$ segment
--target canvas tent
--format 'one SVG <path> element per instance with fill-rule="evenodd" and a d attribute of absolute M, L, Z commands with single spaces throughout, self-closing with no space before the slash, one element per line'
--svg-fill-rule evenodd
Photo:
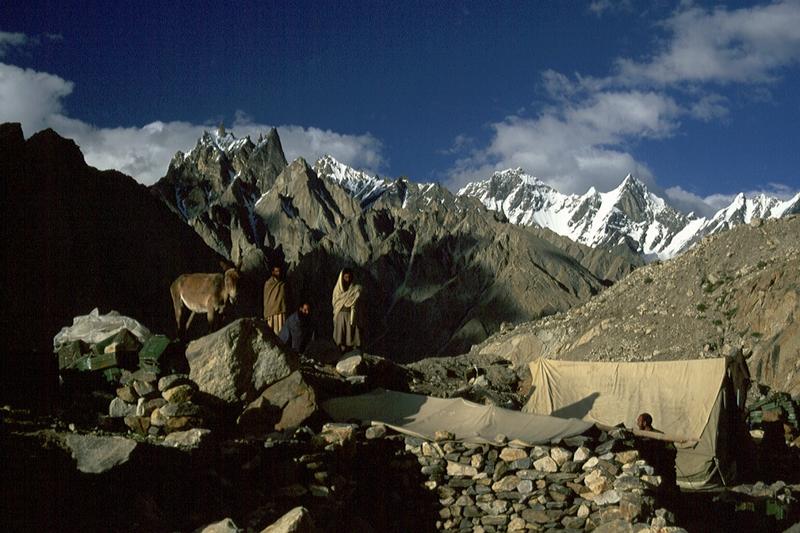
<path fill-rule="evenodd" d="M 533 444 L 547 443 L 583 433 L 595 424 L 589 422 L 528 414 L 495 406 L 482 405 L 461 399 L 444 399 L 379 389 L 367 394 L 335 398 L 323 403 L 322 408 L 336 421 L 358 420 L 383 423 L 399 432 L 432 440 L 436 431 L 450 431 L 457 439 L 472 442 L 493 442 L 499 434 Z"/>
<path fill-rule="evenodd" d="M 522 411 L 561 417 L 576 418 L 609 426 L 622 424 L 634 429 L 637 416 L 643 412 L 651 413 L 654 427 L 674 439 L 688 441 L 677 446 L 676 471 L 678 484 L 685 487 L 699 488 L 730 482 L 735 474 L 735 441 L 741 428 L 735 385 L 747 382 L 734 374 L 740 367 L 723 358 L 656 362 L 589 362 L 540 359 L 529 364 L 532 375 L 532 395 Z M 744 394 L 739 389 L 737 398 L 744 399 Z"/>

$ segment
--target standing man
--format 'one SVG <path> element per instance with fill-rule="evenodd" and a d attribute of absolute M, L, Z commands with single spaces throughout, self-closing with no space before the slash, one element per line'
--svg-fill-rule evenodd
<path fill-rule="evenodd" d="M 342 353 L 361 347 L 360 298 L 362 290 L 361 286 L 355 283 L 352 270 L 346 268 L 341 271 L 332 294 L 333 318 L 333 338 Z"/>
<path fill-rule="evenodd" d="M 277 265 L 272 267 L 271 276 L 265 283 L 264 288 L 264 317 L 268 324 L 272 329 L 276 335 L 279 335 L 284 324 L 287 307 L 286 296 L 286 288 L 285 283 L 282 278 L 282 271 L 281 266 Z"/>
<path fill-rule="evenodd" d="M 279 336 L 283 343 L 296 352 L 303 353 L 313 337 L 314 331 L 313 323 L 311 319 L 311 303 L 305 302 L 301 304 L 296 312 L 289 316 L 280 332 Z"/>

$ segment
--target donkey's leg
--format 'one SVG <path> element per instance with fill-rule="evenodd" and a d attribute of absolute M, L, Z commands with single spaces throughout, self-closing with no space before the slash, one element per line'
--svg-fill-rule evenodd
<path fill-rule="evenodd" d="M 217 315 L 213 306 L 209 306 L 207 313 L 207 319 L 209 327 L 209 332 L 213 332 L 215 329 Z"/>
<path fill-rule="evenodd" d="M 179 339 L 182 336 L 181 323 L 183 304 L 180 295 L 180 290 L 178 280 L 172 283 L 170 288 L 171 298 L 172 296 L 173 307 L 176 323 L 176 335 Z"/>
<path fill-rule="evenodd" d="M 191 313 L 188 319 L 185 327 L 185 331 L 188 333 L 190 325 L 195 315 L 195 311 L 191 311 Z"/>

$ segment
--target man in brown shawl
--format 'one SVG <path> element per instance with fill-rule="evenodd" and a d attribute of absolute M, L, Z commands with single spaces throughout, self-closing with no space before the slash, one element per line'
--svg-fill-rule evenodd
<path fill-rule="evenodd" d="M 284 324 L 287 307 L 285 283 L 282 278 L 282 271 L 281 267 L 276 265 L 272 267 L 271 276 L 266 282 L 264 286 L 264 317 L 268 324 L 278 336 Z"/>
<path fill-rule="evenodd" d="M 355 283 L 353 273 L 350 269 L 343 269 L 340 273 L 332 294 L 333 316 L 333 338 L 342 353 L 361 346 L 360 300 L 362 290 L 361 286 Z"/>

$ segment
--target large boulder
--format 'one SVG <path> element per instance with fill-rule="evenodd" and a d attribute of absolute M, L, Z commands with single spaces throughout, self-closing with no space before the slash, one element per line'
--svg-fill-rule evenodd
<path fill-rule="evenodd" d="M 299 366 L 299 360 L 297 356 L 285 350 L 264 321 L 251 318 L 237 320 L 225 327 L 211 334 L 191 342 L 187 347 L 186 355 L 190 368 L 189 378 L 196 383 L 201 391 L 214 396 L 228 403 L 251 402 L 268 386 L 286 377 Z"/>
<path fill-rule="evenodd" d="M 308 510 L 304 507 L 299 506 L 292 509 L 271 525 L 263 529 L 261 533 L 312 533 L 316 530 L 314 522 Z"/>
<path fill-rule="evenodd" d="M 70 450 L 72 458 L 76 460 L 78 470 L 85 473 L 100 474 L 128 461 L 132 452 L 137 446 L 137 442 L 126 438 L 114 436 L 109 437 L 92 435 L 68 434 L 65 438 L 66 447 Z"/>
<path fill-rule="evenodd" d="M 195 530 L 195 533 L 241 533 L 243 530 L 239 528 L 231 518 L 226 518 L 219 521 L 202 527 Z"/>
<path fill-rule="evenodd" d="M 239 419 L 240 426 L 245 433 L 257 435 L 297 427 L 320 414 L 316 391 L 304 378 L 300 371 L 295 371 L 291 375 L 269 387 L 253 402 L 245 409 Z"/>

